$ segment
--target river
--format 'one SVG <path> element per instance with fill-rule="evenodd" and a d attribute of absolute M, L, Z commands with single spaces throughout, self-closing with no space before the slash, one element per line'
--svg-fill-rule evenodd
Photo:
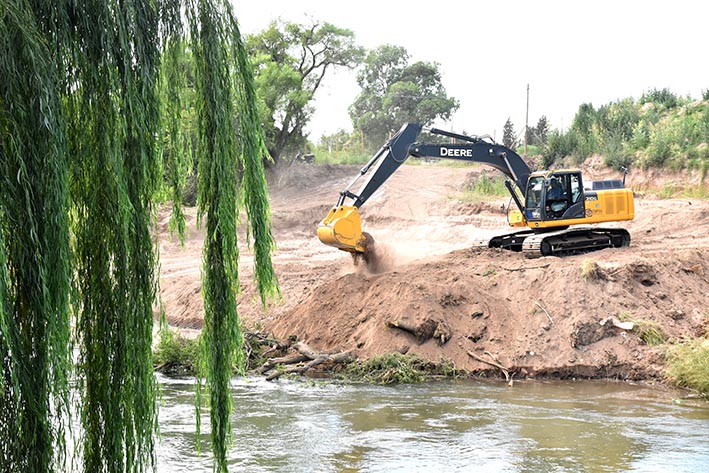
<path fill-rule="evenodd" d="M 672 399 L 672 392 L 645 386 L 611 382 L 558 382 L 522 381 L 509 388 L 502 382 L 452 381 L 396 386 L 354 385 L 284 380 L 271 383 L 259 378 L 235 378 L 232 382 L 234 404 L 233 427 L 236 442 L 229 452 L 230 472 L 414 472 L 457 471 L 512 472 L 623 471 L 692 472 L 709 471 L 709 405 Z M 158 472 L 212 472 L 208 433 L 201 436 L 203 454 L 197 455 L 194 410 L 194 380 L 158 376 L 161 387 L 160 422 L 161 438 L 157 450 Z M 208 432 L 209 420 L 205 415 L 202 429 Z"/>

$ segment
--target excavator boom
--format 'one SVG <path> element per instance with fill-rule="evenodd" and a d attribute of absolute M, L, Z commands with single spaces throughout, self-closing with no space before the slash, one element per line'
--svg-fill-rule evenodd
<path fill-rule="evenodd" d="M 361 219 L 358 210 L 409 157 L 427 157 L 459 160 L 484 163 L 496 168 L 512 180 L 521 193 L 523 194 L 531 171 L 522 158 L 513 151 L 500 145 L 486 141 L 479 137 L 471 137 L 432 128 L 427 130 L 431 133 L 451 137 L 462 143 L 435 145 L 418 143 L 417 139 L 423 128 L 421 124 L 407 123 L 387 142 L 361 170 L 355 179 L 341 192 L 337 203 L 320 224 L 317 231 L 319 239 L 326 244 L 348 252 L 357 253 L 366 252 L 366 238 L 361 229 Z M 374 169 L 356 194 L 350 189 L 373 168 Z M 519 197 L 512 187 L 508 187 L 519 209 L 523 211 L 523 205 Z"/>

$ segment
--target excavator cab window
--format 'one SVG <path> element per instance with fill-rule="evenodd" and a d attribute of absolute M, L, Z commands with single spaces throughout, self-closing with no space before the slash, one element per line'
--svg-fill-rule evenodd
<path fill-rule="evenodd" d="M 552 174 L 546 182 L 545 214 L 547 219 L 560 219 L 569 206 L 569 174 L 564 174 L 558 175 Z"/>
<path fill-rule="evenodd" d="M 539 220 L 543 219 L 541 214 L 545 181 L 544 176 L 537 176 L 535 177 L 531 177 L 528 182 L 525 203 L 525 216 L 528 221 Z"/>
<path fill-rule="evenodd" d="M 544 208 L 545 219 L 553 220 L 558 219 L 579 218 L 583 216 L 583 193 L 581 181 L 581 177 L 579 172 L 563 172 L 565 173 L 552 174 L 546 182 L 546 192 Z"/>
<path fill-rule="evenodd" d="M 573 204 L 580 202 L 583 198 L 583 189 L 581 183 L 580 174 L 573 174 L 569 177 L 571 177 L 571 186 L 570 186 L 572 201 Z"/>

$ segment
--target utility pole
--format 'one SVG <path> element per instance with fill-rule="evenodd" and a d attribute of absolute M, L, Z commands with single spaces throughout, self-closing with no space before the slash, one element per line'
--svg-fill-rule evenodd
<path fill-rule="evenodd" d="M 527 114 L 524 120 L 524 156 L 526 159 L 527 155 L 527 136 L 529 133 L 529 84 L 527 84 Z"/>

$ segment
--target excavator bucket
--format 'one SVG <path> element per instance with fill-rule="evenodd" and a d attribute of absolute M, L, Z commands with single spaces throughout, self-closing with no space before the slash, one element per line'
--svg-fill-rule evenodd
<path fill-rule="evenodd" d="M 365 253 L 367 249 L 366 245 L 367 239 L 361 228 L 361 220 L 357 207 L 353 206 L 340 206 L 331 209 L 327 216 L 319 225 L 317 231 L 318 237 L 324 244 L 335 247 L 339 249 L 353 253 Z"/>

